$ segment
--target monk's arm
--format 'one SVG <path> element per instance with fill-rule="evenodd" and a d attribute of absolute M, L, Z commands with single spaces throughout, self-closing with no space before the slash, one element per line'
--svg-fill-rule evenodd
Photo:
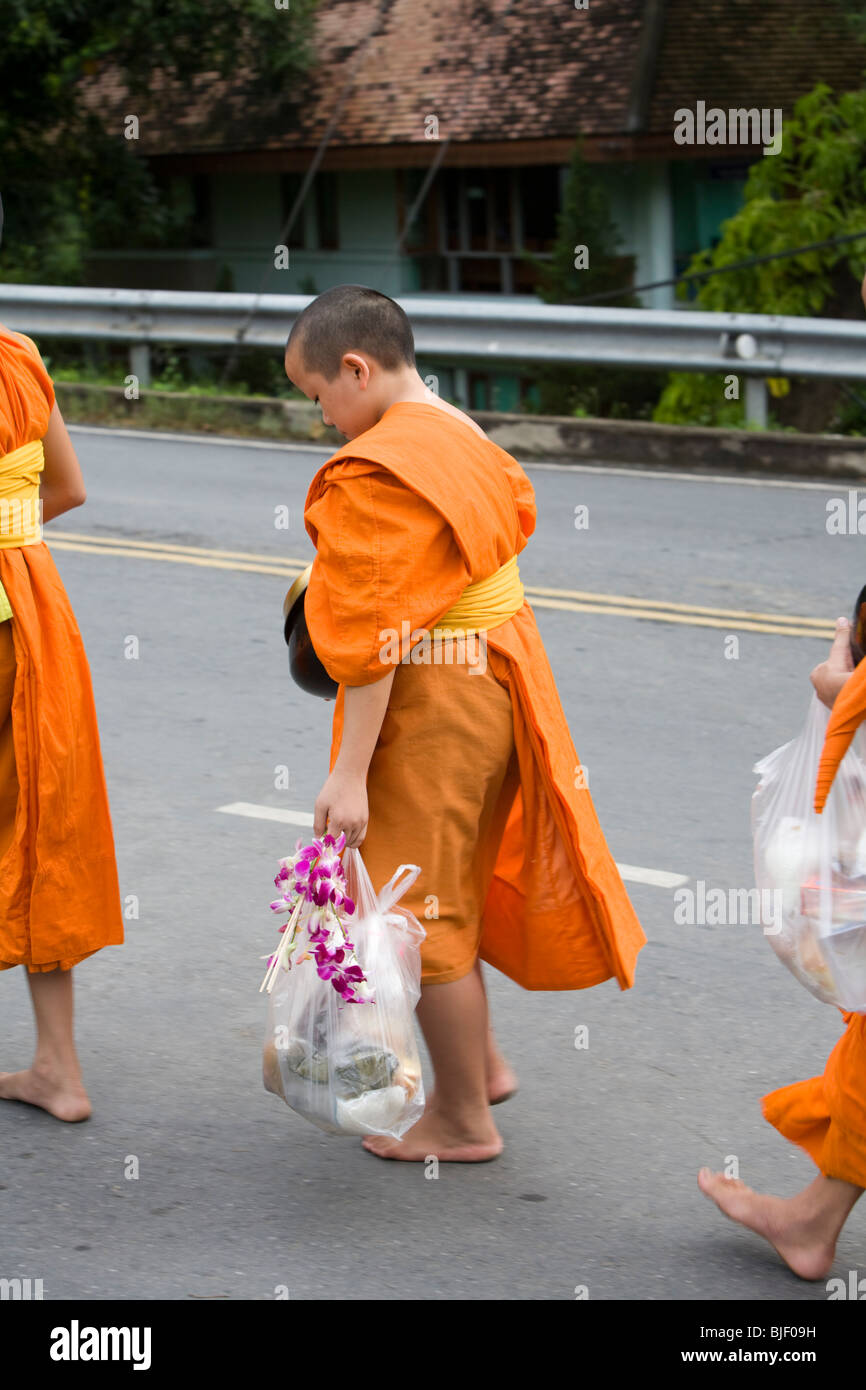
<path fill-rule="evenodd" d="M 363 686 L 346 686 L 344 690 L 344 721 L 339 753 L 333 769 L 316 800 L 314 814 L 314 835 L 322 835 L 326 828 L 335 836 L 344 830 L 348 847 L 358 847 L 365 837 L 368 820 L 366 776 L 386 712 L 396 668 L 392 667 L 386 676 L 379 680 Z"/>
<path fill-rule="evenodd" d="M 810 677 L 812 683 L 819 698 L 831 710 L 837 696 L 853 671 L 854 667 L 850 644 L 850 626 L 847 619 L 837 619 L 836 633 L 827 659 L 812 670 Z"/>
<path fill-rule="evenodd" d="M 40 498 L 42 502 L 42 521 L 46 522 L 75 507 L 82 505 L 86 498 L 86 491 L 80 466 L 75 451 L 56 401 L 50 413 L 47 431 L 43 438 L 44 466 L 40 479 Z"/>

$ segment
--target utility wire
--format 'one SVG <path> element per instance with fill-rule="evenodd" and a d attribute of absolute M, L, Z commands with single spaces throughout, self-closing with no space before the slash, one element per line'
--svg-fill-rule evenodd
<path fill-rule="evenodd" d="M 706 279 L 715 275 L 743 269 L 752 266 L 866 238 L 866 230 L 860 232 L 811 243 L 787 250 L 750 257 L 736 262 L 710 268 L 704 271 L 692 272 L 679 276 L 640 285 L 602 292 L 569 303 L 585 305 L 668 286 Z"/>

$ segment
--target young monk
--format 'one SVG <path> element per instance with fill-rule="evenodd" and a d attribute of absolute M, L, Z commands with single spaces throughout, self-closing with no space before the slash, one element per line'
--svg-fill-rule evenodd
<path fill-rule="evenodd" d="M 0 1074 L 0 1098 L 40 1106 L 62 1121 L 82 1121 L 92 1113 L 74 1043 L 72 967 L 102 947 L 123 941 L 122 918 L 110 818 L 88 665 L 70 603 L 40 529 L 38 503 L 46 522 L 85 501 L 85 491 L 79 464 L 55 399 L 51 380 L 32 340 L 0 326 L 0 971 L 21 965 L 27 968 L 37 1031 L 35 1055 L 29 1070 Z"/>
<path fill-rule="evenodd" d="M 847 1218 L 866 1187 L 866 1014 L 843 1013 L 847 1028 L 827 1061 L 823 1076 L 795 1083 L 765 1096 L 763 1104 L 764 1117 L 788 1139 L 804 1148 L 819 1169 L 819 1177 L 790 1200 L 757 1193 L 741 1182 L 703 1168 L 697 1177 L 700 1188 L 727 1216 L 767 1239 L 795 1273 L 805 1280 L 825 1279 L 833 1265 L 836 1243 Z M 812 672 L 812 681 L 821 700 L 832 709 L 817 779 L 814 808 L 822 812 L 836 772 L 859 724 L 866 718 L 866 659 L 852 673 L 849 624 L 841 617 L 829 658 Z"/>
<path fill-rule="evenodd" d="M 622 989 L 632 986 L 636 957 L 645 940 L 597 820 L 531 609 L 524 600 L 516 559 L 536 526 L 533 489 L 522 468 L 469 419 L 427 389 L 416 370 L 412 327 L 397 303 L 370 288 L 344 285 L 323 293 L 301 313 L 292 329 L 285 357 L 286 374 L 349 441 L 315 474 L 306 501 L 305 524 L 317 551 L 305 600 L 306 620 L 317 655 L 340 688 L 335 707 L 330 774 L 316 801 L 314 831 L 346 832 L 348 845 L 360 846 L 374 886 L 379 889 L 403 861 L 423 869 L 405 903 L 426 927 L 418 1016 L 433 1059 L 435 1091 L 421 1120 L 400 1143 L 376 1136 L 362 1142 L 381 1158 L 470 1162 L 494 1159 L 504 1147 L 489 1107 L 513 1093 L 517 1084 L 490 1031 L 480 960 L 487 961 L 528 989 L 576 990 L 615 977 Z M 482 634 L 476 641 L 446 637 L 436 657 L 436 632 Z"/>

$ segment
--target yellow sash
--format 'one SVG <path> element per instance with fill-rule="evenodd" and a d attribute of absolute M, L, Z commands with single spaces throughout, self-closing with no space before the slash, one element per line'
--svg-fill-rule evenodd
<path fill-rule="evenodd" d="M 524 589 L 520 579 L 516 555 L 488 578 L 466 587 L 460 597 L 448 612 L 439 619 L 433 631 L 434 636 L 443 634 L 444 630 L 470 632 L 494 628 L 511 619 L 519 612 L 524 602 Z"/>
<path fill-rule="evenodd" d="M 42 542 L 39 496 L 39 475 L 44 467 L 44 455 L 42 441 L 34 441 L 0 457 L 0 549 L 15 548 Z M 0 622 L 13 615 L 7 596 L 0 583 Z"/>

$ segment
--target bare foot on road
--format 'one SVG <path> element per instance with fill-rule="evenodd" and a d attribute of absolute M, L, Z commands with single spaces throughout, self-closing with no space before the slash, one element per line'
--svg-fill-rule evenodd
<path fill-rule="evenodd" d="M 515 1095 L 518 1090 L 518 1083 L 516 1074 L 503 1059 L 495 1068 L 488 1071 L 488 1102 L 491 1106 L 502 1103 Z"/>
<path fill-rule="evenodd" d="M 805 1280 L 819 1280 L 826 1277 L 832 1267 L 836 1242 L 827 1238 L 825 1222 L 820 1224 L 802 1213 L 796 1199 L 785 1199 L 757 1193 L 740 1181 L 702 1167 L 698 1175 L 698 1184 L 704 1194 L 713 1200 L 727 1217 L 766 1239 L 796 1275 Z"/>
<path fill-rule="evenodd" d="M 404 1139 L 399 1141 L 383 1136 L 369 1136 L 362 1141 L 365 1149 L 378 1157 L 413 1162 L 422 1162 L 435 1155 L 440 1161 L 471 1163 L 489 1161 L 499 1156 L 504 1148 L 502 1139 L 491 1120 L 480 1119 L 478 1125 L 468 1129 L 458 1130 L 437 1112 L 428 1107 L 420 1121 L 408 1131 Z"/>
<path fill-rule="evenodd" d="M 503 1103 L 516 1095 L 519 1089 L 517 1076 L 504 1060 L 493 1070 L 488 1072 L 488 1104 L 492 1106 Z M 431 1092 L 427 1098 L 428 1109 L 435 1108 L 435 1092 Z"/>
<path fill-rule="evenodd" d="M 79 1122 L 87 1119 L 93 1111 L 86 1092 L 80 1082 L 73 1082 L 30 1069 L 13 1073 L 0 1073 L 0 1100 L 18 1101 L 45 1109 L 55 1117 L 66 1122 Z"/>

